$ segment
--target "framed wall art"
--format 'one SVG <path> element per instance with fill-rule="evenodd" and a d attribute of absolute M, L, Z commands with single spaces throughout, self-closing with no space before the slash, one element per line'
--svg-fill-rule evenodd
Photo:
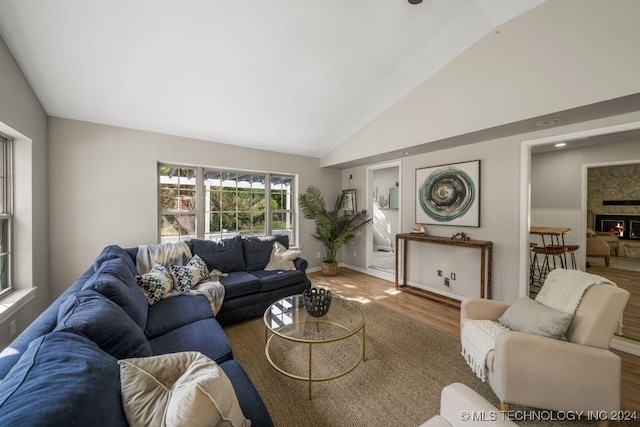
<path fill-rule="evenodd" d="M 480 227 L 480 160 L 472 161 L 416 169 L 416 223 L 423 224 Z"/>
<path fill-rule="evenodd" d="M 346 215 L 357 215 L 356 190 L 354 189 L 347 190 L 342 190 L 345 195 L 344 202 L 342 208 L 345 212 Z"/>

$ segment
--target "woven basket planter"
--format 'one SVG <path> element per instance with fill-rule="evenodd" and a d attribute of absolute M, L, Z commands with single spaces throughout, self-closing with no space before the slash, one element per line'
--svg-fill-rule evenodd
<path fill-rule="evenodd" d="M 323 262 L 322 269 L 323 275 L 328 276 L 333 276 L 337 275 L 338 270 L 338 266 L 337 262 L 329 263 Z"/>

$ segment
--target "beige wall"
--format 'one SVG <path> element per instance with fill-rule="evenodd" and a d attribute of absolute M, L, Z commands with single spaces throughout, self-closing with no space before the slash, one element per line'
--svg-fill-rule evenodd
<path fill-rule="evenodd" d="M 631 141 L 622 143 L 601 145 L 572 150 L 566 150 L 549 153 L 543 153 L 532 156 L 531 171 L 531 209 L 582 209 L 582 165 L 593 165 L 619 162 L 640 161 L 640 142 Z"/>
<path fill-rule="evenodd" d="M 49 118 L 49 162 L 51 273 L 54 294 L 59 294 L 85 270 L 104 246 L 112 244 L 126 247 L 157 243 L 157 162 L 164 162 L 299 174 L 299 191 L 312 184 L 317 185 L 330 198 L 335 197 L 340 189 L 340 173 L 336 169 L 320 169 L 319 159 L 251 149 L 160 134 L 57 118 Z M 315 253 L 322 247 L 310 237 L 313 224 L 302 218 L 300 226 L 301 245 L 304 256 L 312 267 L 321 265 Z"/>
<path fill-rule="evenodd" d="M 38 286 L 36 298 L 11 318 L 0 325 L 0 349 L 11 341 L 9 329 L 10 320 L 15 320 L 18 334 L 49 304 L 49 276 L 47 165 L 47 116 L 1 37 L 0 39 L 0 61 L 2 68 L 0 75 L 0 131 L 14 139 L 14 174 L 15 178 L 14 211 L 15 215 L 14 226 L 14 277 L 16 284 L 22 287 Z"/>
<path fill-rule="evenodd" d="M 520 185 L 521 157 L 521 142 L 556 135 L 640 121 L 640 112 L 624 115 L 482 142 L 467 146 L 437 151 L 427 154 L 406 157 L 402 161 L 401 191 L 402 195 L 401 224 L 404 233 L 415 223 L 415 170 L 424 167 L 481 159 L 481 227 L 427 226 L 428 234 L 448 237 L 459 231 L 467 232 L 472 239 L 492 241 L 494 245 L 493 262 L 493 298 L 511 302 L 519 298 L 519 257 L 522 250 L 528 251 L 528 242 L 520 242 L 520 217 L 528 213 L 520 212 L 521 190 Z M 478 279 L 477 263 L 471 254 L 467 257 L 453 258 L 454 254 L 443 251 L 433 254 L 425 247 L 411 250 L 420 261 L 414 262 L 408 276 L 411 281 L 431 288 L 436 291 L 451 292 L 467 297 Z M 617 158 L 617 154 L 606 146 L 586 148 L 582 154 L 573 155 L 569 150 L 553 163 L 552 171 L 559 176 L 572 178 L 561 182 L 549 183 L 550 179 L 539 162 L 540 155 L 532 159 L 532 196 L 540 200 L 547 198 L 570 200 L 580 199 L 580 174 L 582 164 Z M 341 252 L 341 262 L 359 269 L 366 269 L 366 239 L 360 235 L 355 243 Z M 361 195 L 366 191 L 366 172 L 369 165 L 342 170 L 343 186 L 348 184 L 348 176 L 353 175 L 352 183 Z M 457 279 L 452 290 L 445 289 L 436 277 L 434 271 L 442 267 L 447 271 L 457 272 Z M 640 157 L 640 145 L 632 143 L 633 147 L 626 155 Z M 539 186 L 540 178 L 545 179 L 546 184 Z"/>
<path fill-rule="evenodd" d="M 614 7 L 608 2 L 597 0 L 549 0 L 497 28 L 417 87 L 322 158 L 322 165 L 330 166 L 383 153 L 396 153 L 408 148 L 552 113 L 592 104 L 640 92 L 640 55 L 636 54 L 640 31 L 637 19 L 640 14 L 640 2 L 633 0 L 617 0 Z"/>

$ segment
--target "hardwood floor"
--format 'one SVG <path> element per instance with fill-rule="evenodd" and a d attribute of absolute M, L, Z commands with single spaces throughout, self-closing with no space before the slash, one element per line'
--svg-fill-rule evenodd
<path fill-rule="evenodd" d="M 631 294 L 623 315 L 624 324 L 623 331 L 624 337 L 640 341 L 640 272 L 635 271 L 604 267 L 593 266 L 586 269 L 587 272 L 608 278 L 622 288 L 630 292 Z"/>
<path fill-rule="evenodd" d="M 458 338 L 460 333 L 459 320 L 459 310 L 410 293 L 396 290 L 393 283 L 345 268 L 341 267 L 337 276 L 331 277 L 323 276 L 321 272 L 310 273 L 309 277 L 314 284 L 319 283 L 329 284 L 332 290 L 356 295 L 376 302 L 415 320 L 424 323 L 449 335 Z M 621 410 L 640 412 L 640 357 L 614 350 L 612 350 L 622 358 L 622 397 Z M 601 273 L 591 271 L 595 274 Z"/>

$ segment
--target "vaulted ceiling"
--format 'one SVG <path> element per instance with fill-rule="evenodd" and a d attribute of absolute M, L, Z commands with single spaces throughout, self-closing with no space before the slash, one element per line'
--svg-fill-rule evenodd
<path fill-rule="evenodd" d="M 48 115 L 53 116 L 301 155 L 322 156 L 495 27 L 544 1 L 538 0 L 428 0 L 413 6 L 405 0 L 107 0 L 3 0 L 0 4 L 0 32 Z"/>

